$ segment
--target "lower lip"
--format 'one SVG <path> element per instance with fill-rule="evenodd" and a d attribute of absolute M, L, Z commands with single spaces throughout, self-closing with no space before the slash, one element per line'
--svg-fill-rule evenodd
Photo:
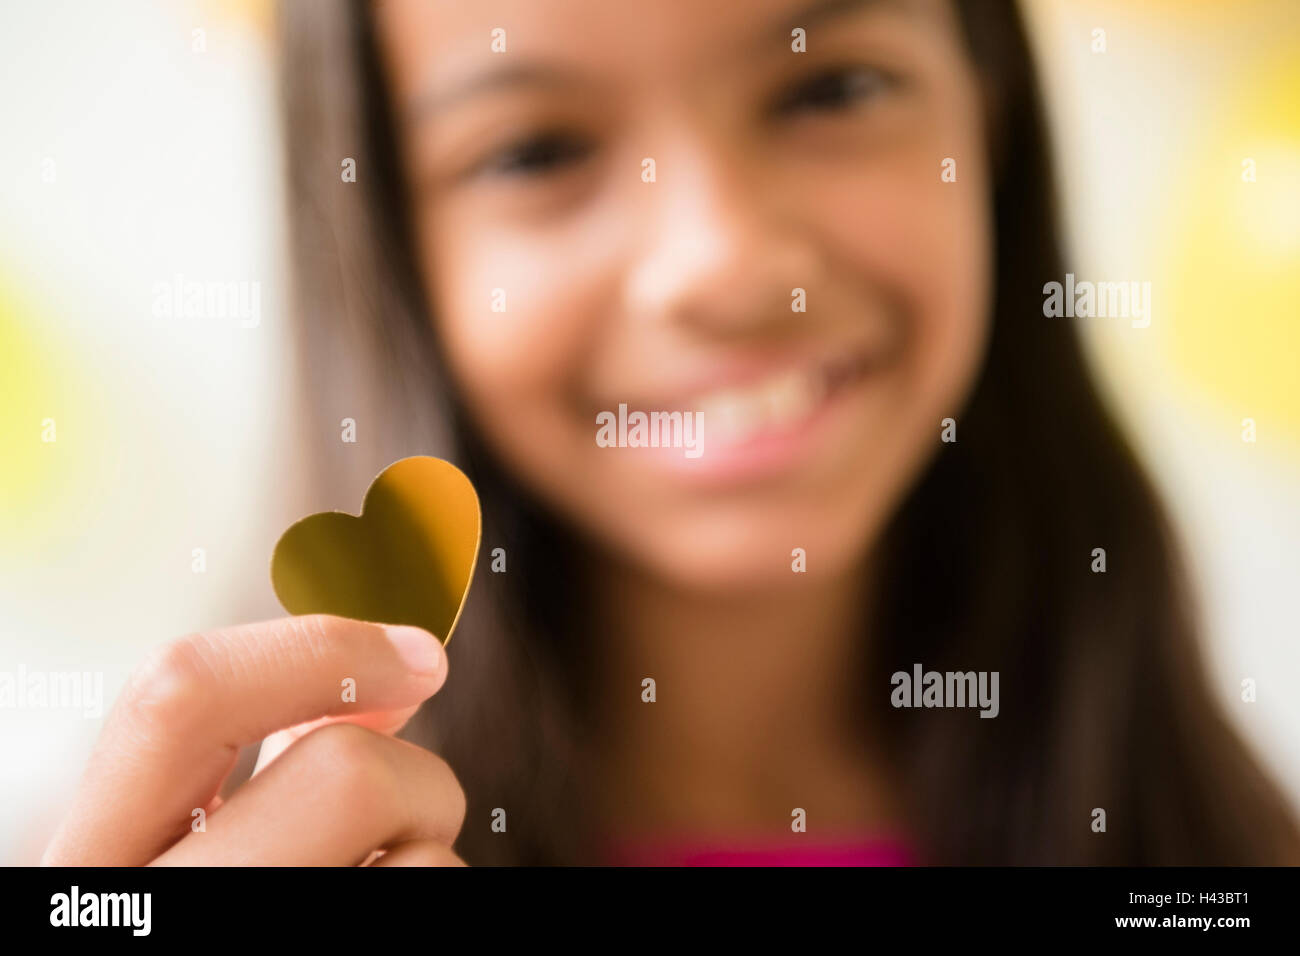
<path fill-rule="evenodd" d="M 805 416 L 782 426 L 767 429 L 738 444 L 711 443 L 706 420 L 702 433 L 702 452 L 698 458 L 687 458 L 682 448 L 641 449 L 656 465 L 680 479 L 707 486 L 731 486 L 770 479 L 789 472 L 810 458 L 838 422 L 843 419 L 878 372 L 874 369 L 862 372 L 854 378 L 842 383 Z"/>

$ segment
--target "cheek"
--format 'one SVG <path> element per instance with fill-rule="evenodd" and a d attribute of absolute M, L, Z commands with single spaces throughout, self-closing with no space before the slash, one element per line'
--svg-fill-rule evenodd
<path fill-rule="evenodd" d="M 452 223 L 441 227 L 441 234 L 460 238 L 433 248 L 430 258 L 438 269 L 426 269 L 438 330 L 459 385 L 475 396 L 545 393 L 580 361 L 586 333 L 581 318 L 584 314 L 567 290 L 580 287 L 563 270 L 563 263 L 549 259 L 541 249 L 492 236 L 468 237 Z"/>
<path fill-rule="evenodd" d="M 554 471 L 556 462 L 569 461 L 580 440 L 574 395 L 597 339 L 591 316 L 600 314 L 590 301 L 592 284 L 574 270 L 589 259 L 555 253 L 564 243 L 537 243 L 487 230 L 475 234 L 471 217 L 457 217 L 453 204 L 430 230 L 430 237 L 445 237 L 441 243 L 423 245 L 436 269 L 425 268 L 435 320 L 453 381 L 481 434 L 509 466 L 529 472 Z"/>
<path fill-rule="evenodd" d="M 949 153 L 939 152 L 937 148 L 909 150 L 880 163 L 821 181 L 811 200 L 817 203 L 826 243 L 869 296 L 896 316 L 907 344 L 904 366 L 900 371 L 898 421 L 923 421 L 937 435 L 941 416 L 957 416 L 959 406 L 979 366 L 987 330 L 991 296 L 992 224 L 986 191 L 987 175 L 979 149 L 971 147 L 958 162 L 958 181 L 949 183 L 940 180 L 940 160 Z"/>

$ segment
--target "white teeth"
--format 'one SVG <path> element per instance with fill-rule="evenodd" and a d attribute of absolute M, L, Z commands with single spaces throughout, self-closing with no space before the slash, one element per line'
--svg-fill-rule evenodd
<path fill-rule="evenodd" d="M 810 405 L 808 401 L 810 390 L 807 384 L 809 376 L 796 373 L 789 373 L 776 379 L 764 391 L 764 395 L 768 420 L 774 422 L 789 422 L 798 419 L 809 410 Z"/>
<path fill-rule="evenodd" d="M 700 401 L 699 408 L 707 427 L 715 438 L 725 442 L 739 443 L 750 437 L 763 427 L 762 408 L 746 393 L 733 390 L 713 393 Z"/>
<path fill-rule="evenodd" d="M 703 395 L 696 404 L 713 439 L 729 444 L 740 444 L 763 430 L 786 427 L 805 418 L 821 401 L 826 391 L 826 379 L 820 369 L 788 370 L 743 389 L 728 389 Z"/>

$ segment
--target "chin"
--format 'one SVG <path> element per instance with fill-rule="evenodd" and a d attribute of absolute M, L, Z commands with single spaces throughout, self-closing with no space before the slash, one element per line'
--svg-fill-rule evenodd
<path fill-rule="evenodd" d="M 637 563 L 676 589 L 702 594 L 759 593 L 769 594 L 852 572 L 864 555 L 867 534 L 847 536 L 844 527 L 825 527 L 803 522 L 797 516 L 774 523 L 770 514 L 740 527 L 692 526 L 671 522 L 660 523 L 659 528 L 669 533 L 637 541 L 631 550 Z M 802 556 L 795 555 L 795 548 L 802 549 Z"/>

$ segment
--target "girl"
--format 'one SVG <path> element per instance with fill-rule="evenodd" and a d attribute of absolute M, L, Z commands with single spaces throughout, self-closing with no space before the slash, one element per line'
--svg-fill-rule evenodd
<path fill-rule="evenodd" d="M 494 0 L 460 4 L 291 0 L 281 14 L 288 177 L 309 434 L 326 434 L 344 416 L 367 423 L 387 458 L 438 453 L 468 471 L 485 505 L 484 556 L 504 548 L 505 573 L 481 569 L 449 656 L 425 633 L 312 615 L 183 638 L 153 656 L 120 698 L 73 810 L 46 855 L 49 862 L 290 863 L 813 862 L 1228 864 L 1298 862 L 1300 839 L 1285 803 L 1232 732 L 1205 684 L 1177 551 L 1153 489 L 1096 393 L 1072 326 L 1043 314 L 1042 287 L 1069 272 L 1059 244 L 1044 124 L 1025 37 L 1014 6 L 997 0 L 750 0 L 718 3 Z M 620 409 L 702 414 L 701 449 L 604 447 L 595 423 Z M 910 707 L 900 675 L 978 673 L 990 706 Z M 240 747 L 265 737 L 259 774 L 241 788 L 224 787 Z M 376 712 L 348 717 L 334 700 L 341 674 L 370 689 Z M 349 448 L 333 441 L 318 448 L 320 476 L 343 476 Z M 206 833 L 189 832 L 193 808 L 208 808 Z"/>

